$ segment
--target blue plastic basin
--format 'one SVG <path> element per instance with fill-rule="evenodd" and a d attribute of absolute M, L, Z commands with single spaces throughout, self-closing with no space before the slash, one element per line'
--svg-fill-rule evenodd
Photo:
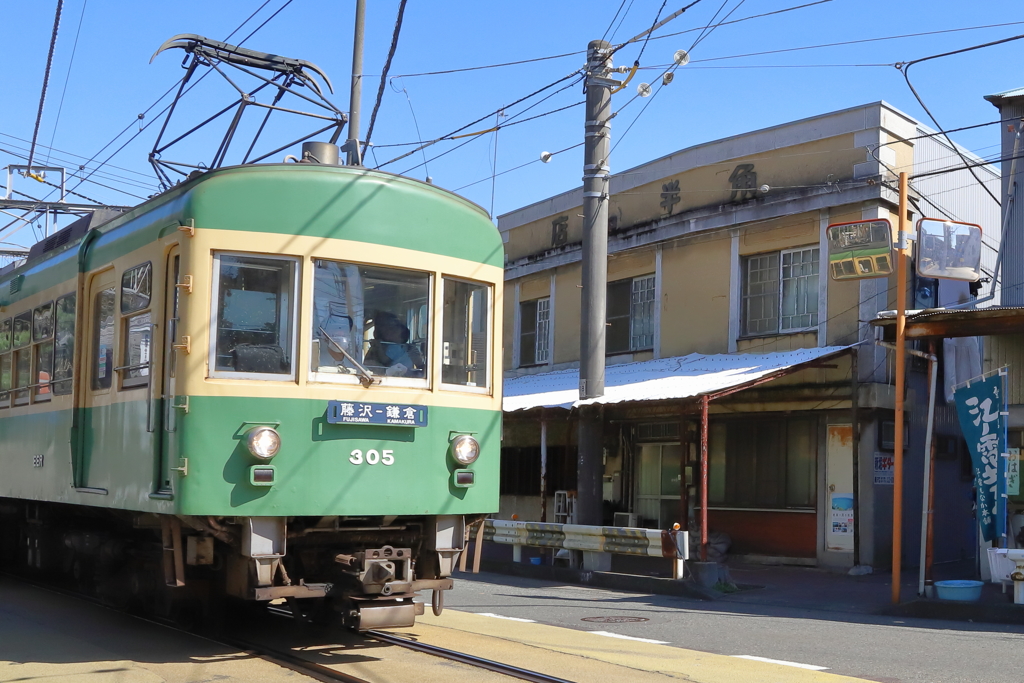
<path fill-rule="evenodd" d="M 542 561 L 542 557 L 531 557 L 529 562 L 533 565 L 540 565 Z"/>
<path fill-rule="evenodd" d="M 971 580 L 947 580 L 945 581 L 939 581 L 934 583 L 938 599 L 958 601 L 975 601 L 980 600 L 983 582 Z"/>

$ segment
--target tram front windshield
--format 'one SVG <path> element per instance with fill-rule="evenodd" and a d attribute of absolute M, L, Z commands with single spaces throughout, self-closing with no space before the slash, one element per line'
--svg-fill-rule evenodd
<path fill-rule="evenodd" d="M 427 374 L 430 304 L 430 274 L 420 272 L 368 266 L 320 259 L 315 262 L 314 283 L 314 320 L 312 346 L 312 371 L 319 373 L 349 375 L 365 374 L 400 378 L 425 379 Z"/>

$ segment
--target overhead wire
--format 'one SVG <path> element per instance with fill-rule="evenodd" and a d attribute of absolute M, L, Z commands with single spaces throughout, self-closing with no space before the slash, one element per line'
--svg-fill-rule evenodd
<path fill-rule="evenodd" d="M 504 128 L 525 123 L 580 106 L 585 102 L 577 102 L 517 121 L 508 121 L 482 133 L 491 132 Z M 472 142 L 480 137 L 481 133 L 473 133 L 462 136 L 457 136 L 451 139 L 467 138 L 464 142 L 451 149 L 441 153 L 430 159 L 431 162 L 450 153 L 463 146 Z M 417 168 L 422 164 L 418 164 L 402 172 L 401 175 Z"/>
<path fill-rule="evenodd" d="M 929 56 L 902 63 L 899 67 L 909 88 L 917 101 L 938 129 L 943 129 L 936 118 L 915 89 L 909 78 L 909 70 L 913 65 L 939 58 L 951 56 L 1015 41 L 1024 38 L 1024 34 L 1003 39 L 939 54 Z M 995 203 L 1001 203 L 996 196 L 977 176 L 974 171 L 975 166 L 970 164 L 957 147 L 946 134 L 946 139 L 971 173 Z"/>
<path fill-rule="evenodd" d="M 83 0 L 83 4 L 77 28 L 64 84 L 62 90 L 60 100 L 51 135 L 50 146 L 51 149 L 56 134 L 71 73 L 77 51 L 77 47 L 80 35 L 88 0 Z M 49 161 L 49 155 L 48 153 L 44 165 L 48 165 Z"/>
<path fill-rule="evenodd" d="M 139 127 L 139 130 L 78 183 L 86 181 L 97 170 L 102 167 L 142 133 L 165 112 L 172 106 L 168 105 L 160 111 L 154 119 Z M 241 46 L 246 42 L 295 0 L 287 0 L 279 8 L 237 44 Z M 138 116 L 140 120 L 161 101 L 180 84 L 180 80 L 170 87 L 160 98 L 143 113 Z M 181 95 L 184 96 L 199 84 L 210 72 L 208 71 L 200 75 Z M 134 124 L 128 126 L 99 152 L 88 160 L 91 162 Z M 255 12 L 230 34 L 232 35 L 236 32 L 256 14 Z"/>
<path fill-rule="evenodd" d="M 693 42 L 689 51 L 692 51 L 704 39 L 706 35 L 709 35 L 711 30 L 713 30 L 712 26 L 718 18 L 718 16 L 725 7 L 729 0 L 723 0 L 722 4 L 712 17 L 708 25 L 703 28 L 698 36 Z"/>
<path fill-rule="evenodd" d="M 512 66 L 586 55 L 586 49 L 559 54 L 492 64 L 432 71 L 395 75 L 392 79 L 441 75 L 445 75 Z M 740 23 L 751 20 L 793 11 L 831 2 L 834 0 L 816 0 L 816 1 L 774 11 L 752 15 L 727 22 L 718 24 L 722 26 Z M 657 40 L 702 30 L 707 27 L 696 27 L 683 31 L 659 35 L 651 35 L 650 40 Z"/>
<path fill-rule="evenodd" d="M 627 135 L 656 97 L 669 83 L 664 78 L 669 74 L 674 74 L 681 64 L 676 62 L 667 69 L 661 78 L 661 82 L 640 111 L 617 140 L 608 154 L 612 153 Z M 746 1 L 741 0 L 718 24 L 711 26 L 710 30 L 701 33 L 693 43 L 688 53 L 692 51 L 697 45 L 720 25 Z M 612 114 L 612 119 L 640 96 L 639 92 Z M 722 5 L 714 15 L 713 22 L 729 0 L 724 0 Z M 693 6 L 695 2 L 683 10 Z"/>
<path fill-rule="evenodd" d="M 625 5 L 627 0 L 622 0 L 616 12 L 602 36 L 601 40 L 605 40 L 608 36 L 608 35 L 622 11 Z M 632 0 L 630 2 L 630 8 L 632 5 Z"/>
<path fill-rule="evenodd" d="M 422 144 L 422 137 L 413 105 L 407 89 L 404 85 L 399 92 L 396 88 L 394 82 L 395 79 L 390 79 L 389 84 L 393 91 L 405 94 L 416 132 L 418 141 L 414 143 L 404 143 L 407 144 Z M 425 151 L 421 146 L 421 154 L 423 159 L 424 171 L 426 177 L 429 183 L 430 178 Z M 372 146 L 370 148 L 373 152 L 374 161 L 375 167 L 379 167 L 379 162 L 376 156 L 376 148 Z"/>
<path fill-rule="evenodd" d="M 538 158 L 530 161 L 497 173 L 496 176 L 501 176 L 531 165 L 542 162 L 542 159 Z M 551 158 L 565 152 L 582 146 L 586 143 L 581 142 L 557 151 L 550 153 Z M 484 182 L 491 178 L 484 178 L 461 186 L 451 191 L 457 192 Z"/>
<path fill-rule="evenodd" d="M 457 134 L 495 115 L 498 111 L 491 111 L 485 115 L 443 136 L 425 142 L 422 146 L 386 161 L 376 167 L 378 169 L 391 164 L 399 160 L 407 157 L 425 148 L 444 140 L 456 139 Z M 511 107 L 523 102 L 555 86 L 580 74 L 581 68 L 518 99 L 506 107 Z M 482 134 L 492 132 L 491 128 L 484 130 L 466 134 L 462 137 Z"/>
<path fill-rule="evenodd" d="M 622 16 L 615 28 L 612 32 L 612 39 L 616 35 L 621 28 L 633 6 L 635 0 L 631 0 L 625 12 Z"/>
<path fill-rule="evenodd" d="M 366 149 L 369 146 L 377 115 L 381 104 L 388 75 L 394 56 L 396 52 L 406 6 L 408 0 L 400 0 L 397 16 L 390 47 L 381 76 L 375 103 L 371 116 L 366 136 L 363 145 L 363 150 L 359 157 L 361 158 L 365 155 Z"/>
<path fill-rule="evenodd" d="M 78 179 L 78 183 L 73 190 L 88 180 L 139 135 L 171 106 L 167 105 L 152 121 L 140 126 L 138 131 L 129 139 L 85 176 Z M 84 169 L 137 123 L 134 120 L 80 167 Z M 141 114 L 136 118 L 139 122 L 168 95 L 180 85 L 180 78 Z M 294 1 L 287 0 L 282 6 L 241 41 L 237 45 L 242 45 L 284 9 Z M 257 14 L 271 0 L 267 0 L 261 6 L 229 34 L 229 38 L 235 34 Z M 184 95 L 197 85 L 210 72 L 205 72 L 182 94 Z M 12 222 L 0 227 L 0 233 L 8 229 L 14 223 Z"/>
<path fill-rule="evenodd" d="M 645 37 L 639 53 L 635 59 L 635 65 L 638 66 L 643 54 L 650 39 L 651 33 L 654 31 L 662 12 L 667 4 L 667 0 L 663 0 L 663 1 L 657 13 L 650 29 Z"/>
<path fill-rule="evenodd" d="M 693 60 L 691 64 L 703 63 L 767 55 L 860 44 L 951 33 L 1024 24 L 1024 21 L 969 27 L 922 32 L 836 42 L 763 51 Z"/>
<path fill-rule="evenodd" d="M 128 186 L 147 190 L 151 192 L 158 188 L 154 183 L 147 183 L 135 178 L 130 178 L 102 170 L 98 176 L 111 182 L 122 183 Z M 54 161 L 67 167 L 78 166 L 77 161 L 64 158 L 64 153 L 57 149 L 40 146 L 41 149 L 50 149 L 50 156 Z M 15 144 L 5 143 L 10 146 L 0 149 L 17 158 L 26 159 L 28 148 Z M 79 166 L 78 171 L 85 170 Z"/>
<path fill-rule="evenodd" d="M 288 0 L 264 21 L 245 37 L 238 45 L 241 46 L 251 38 L 293 2 L 295 0 Z M 247 23 L 248 20 L 242 24 Z"/>
<path fill-rule="evenodd" d="M 131 193 L 126 190 L 101 183 L 94 180 L 89 180 L 90 183 L 125 194 L 138 199 L 145 200 L 146 197 Z M 0 147 L 0 151 L 17 158 L 26 159 L 26 155 L 9 149 Z M 102 203 L 73 191 L 65 189 L 65 193 L 75 195 L 96 203 L 101 204 Z M 60 186 L 45 180 L 45 178 L 41 177 L 36 181 L 55 188 L 60 189 Z"/>
<path fill-rule="evenodd" d="M 224 43 L 228 41 L 240 30 L 271 2 L 271 0 L 265 0 L 262 4 L 232 31 L 224 40 Z"/>
<path fill-rule="evenodd" d="M 56 10 L 44 75 L 30 150 L 27 164 L 26 175 L 39 180 L 40 178 L 32 173 L 32 164 L 38 135 L 43 113 L 46 95 L 59 28 L 63 5 L 63 0 L 57 0 Z"/>

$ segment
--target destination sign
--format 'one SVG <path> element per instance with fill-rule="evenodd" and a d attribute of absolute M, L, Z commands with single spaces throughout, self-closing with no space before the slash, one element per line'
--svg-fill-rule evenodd
<path fill-rule="evenodd" d="M 428 420 L 428 406 L 418 405 L 353 402 L 332 400 L 328 402 L 327 415 L 327 422 L 333 424 L 363 424 L 417 427 L 426 427 Z"/>

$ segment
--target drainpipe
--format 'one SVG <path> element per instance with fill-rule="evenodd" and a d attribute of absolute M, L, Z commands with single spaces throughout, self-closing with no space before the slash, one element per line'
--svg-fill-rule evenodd
<path fill-rule="evenodd" d="M 853 563 L 855 568 L 860 566 L 861 562 L 860 553 L 860 534 L 859 530 L 860 520 L 860 438 L 859 405 L 859 348 L 853 348 L 851 356 L 851 411 L 852 433 L 852 445 L 853 502 L 854 523 L 853 534 Z"/>
<path fill-rule="evenodd" d="M 547 493 L 547 422 L 544 416 L 544 412 L 542 407 L 541 412 L 540 433 L 540 522 L 546 522 L 547 507 L 546 503 Z"/>
<path fill-rule="evenodd" d="M 930 542 L 931 517 L 933 513 L 931 504 L 932 484 L 932 434 L 934 422 L 934 409 L 936 397 L 937 381 L 937 360 L 934 354 L 935 342 L 930 342 L 930 349 L 932 353 L 928 354 L 928 361 L 930 380 L 924 456 L 923 492 L 922 511 L 918 594 L 924 596 L 926 588 L 926 578 L 927 556 L 930 549 Z"/>
<path fill-rule="evenodd" d="M 701 503 L 701 536 L 700 555 L 702 563 L 707 561 L 708 539 L 708 420 L 709 396 L 704 394 L 701 398 L 701 444 L 700 449 L 701 471 L 700 497 Z"/>

